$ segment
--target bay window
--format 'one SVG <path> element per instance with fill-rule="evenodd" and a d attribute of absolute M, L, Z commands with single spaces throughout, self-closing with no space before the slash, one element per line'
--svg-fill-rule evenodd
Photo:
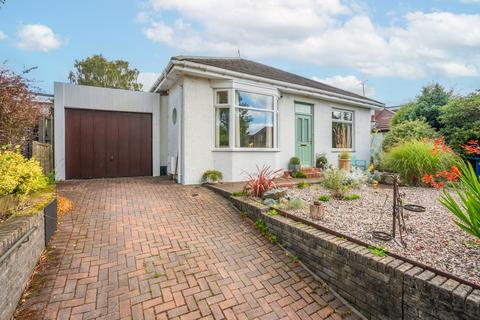
<path fill-rule="evenodd" d="M 353 149 L 353 139 L 354 119 L 354 115 L 352 111 L 340 110 L 333 109 L 332 112 L 332 148 L 337 149 Z"/>
<path fill-rule="evenodd" d="M 274 97 L 269 95 L 257 94 L 239 90 L 217 90 L 215 98 L 216 136 L 215 146 L 218 148 L 262 148 L 266 149 L 275 147 L 275 127 L 276 119 Z M 230 130 L 230 119 L 234 118 L 234 130 Z M 234 100 L 229 97 L 230 93 L 234 94 Z"/>

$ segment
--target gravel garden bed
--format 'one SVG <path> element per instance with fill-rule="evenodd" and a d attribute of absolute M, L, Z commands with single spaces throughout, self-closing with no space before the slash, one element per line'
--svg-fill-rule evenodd
<path fill-rule="evenodd" d="M 417 213 L 404 210 L 407 233 L 403 235 L 406 242 L 406 248 L 393 241 L 383 241 L 373 238 L 372 231 L 376 230 L 390 233 L 392 221 L 392 204 L 393 192 L 391 186 L 381 186 L 376 190 L 370 186 L 350 190 L 349 194 L 360 194 L 360 199 L 347 201 L 335 199 L 331 196 L 329 201 L 324 203 L 326 212 L 321 220 L 311 220 L 309 213 L 309 205 L 321 195 L 330 194 L 322 185 L 314 185 L 303 189 L 294 188 L 287 190 L 287 196 L 291 198 L 301 198 L 308 204 L 300 209 L 288 211 L 291 213 L 331 229 L 353 237 L 378 247 L 384 247 L 389 251 L 455 275 L 459 277 L 480 285 L 480 242 L 460 229 L 453 221 L 454 216 L 437 201 L 442 191 L 436 189 L 416 187 L 400 187 L 400 192 L 405 192 L 405 203 L 421 205 L 426 207 L 426 212 Z"/>

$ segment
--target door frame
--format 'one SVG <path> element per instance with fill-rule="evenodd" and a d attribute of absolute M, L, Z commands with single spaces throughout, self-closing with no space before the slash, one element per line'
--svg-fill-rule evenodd
<path fill-rule="evenodd" d="M 315 153 L 315 144 L 314 129 L 315 125 L 314 120 L 314 104 L 310 103 L 302 102 L 298 101 L 294 101 L 294 119 L 295 141 L 295 148 L 294 152 L 296 157 L 298 157 L 297 152 L 298 139 L 297 134 L 297 115 L 305 116 L 309 116 L 311 120 L 311 124 L 309 132 L 311 137 L 311 150 L 310 163 L 313 168 L 315 165 L 315 161 L 314 157 Z M 297 105 L 309 106 L 311 111 L 310 113 L 306 113 L 297 111 Z"/>

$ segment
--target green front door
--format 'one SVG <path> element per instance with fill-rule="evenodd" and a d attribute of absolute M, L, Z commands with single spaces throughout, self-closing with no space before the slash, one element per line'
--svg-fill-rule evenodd
<path fill-rule="evenodd" d="M 302 167 L 313 167 L 313 154 L 312 123 L 312 115 L 302 114 L 296 114 L 295 116 L 296 144 L 296 156 L 300 158 Z"/>

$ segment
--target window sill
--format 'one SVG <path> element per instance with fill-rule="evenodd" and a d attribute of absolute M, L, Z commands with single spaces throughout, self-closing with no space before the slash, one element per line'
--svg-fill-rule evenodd
<path fill-rule="evenodd" d="M 211 151 L 214 152 L 280 152 L 280 149 L 276 148 L 215 148 Z"/>
<path fill-rule="evenodd" d="M 355 149 L 339 148 L 332 148 L 332 153 L 340 153 L 344 151 L 349 151 L 347 152 L 355 153 L 356 151 Z"/>

